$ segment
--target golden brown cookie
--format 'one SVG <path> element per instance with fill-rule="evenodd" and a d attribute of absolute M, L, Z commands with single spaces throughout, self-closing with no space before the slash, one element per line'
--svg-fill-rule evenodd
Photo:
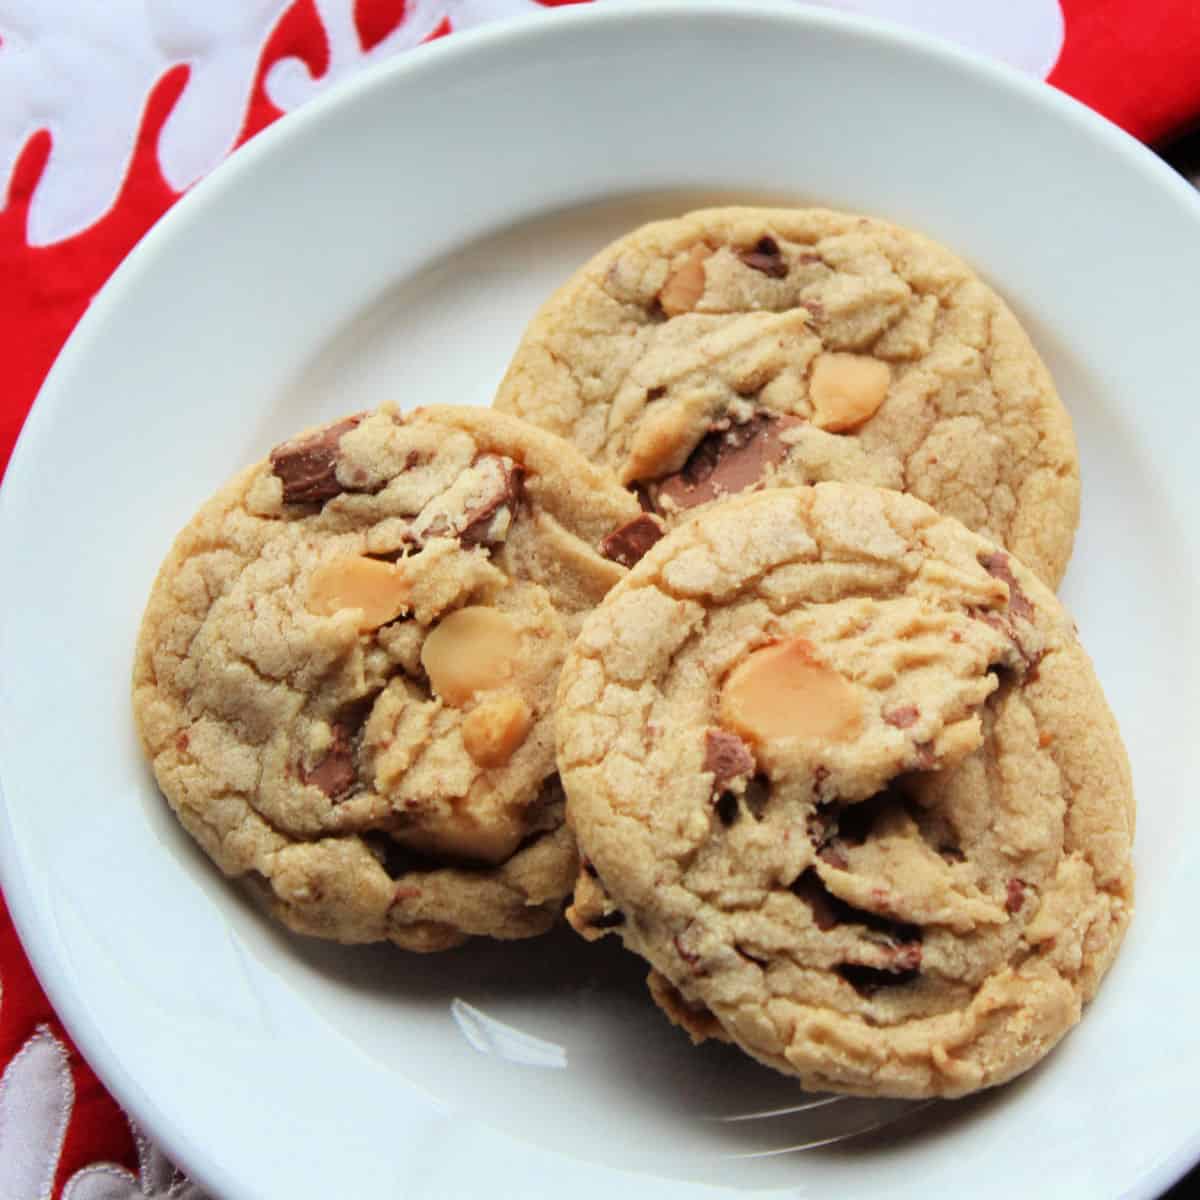
<path fill-rule="evenodd" d="M 1077 1020 L 1115 955 L 1131 913 L 1134 809 L 1128 765 L 1117 728 L 1067 613 L 1033 573 L 997 546 L 907 495 L 860 485 L 829 483 L 736 497 L 679 526 L 653 547 L 587 620 L 561 674 L 557 719 L 559 765 L 584 865 L 569 918 L 585 937 L 614 932 L 652 966 L 651 989 L 661 1006 L 696 1037 L 722 1036 L 810 1088 L 903 1097 L 953 1096 L 1005 1081 L 1040 1059 Z"/>
<path fill-rule="evenodd" d="M 929 239 L 885 222 L 826 210 L 730 208 L 708 210 L 644 226 L 605 248 L 550 298 L 529 326 L 500 388 L 495 405 L 572 440 L 592 460 L 605 463 L 669 524 L 701 504 L 750 488 L 842 480 L 905 490 L 1013 551 L 1053 586 L 1061 579 L 1070 556 L 1079 510 L 1078 460 L 1071 423 L 1040 358 L 1010 310 L 961 260 Z"/>
<path fill-rule="evenodd" d="M 153 587 L 138 643 L 133 692 L 137 726 L 160 787 L 186 828 L 226 873 L 260 881 L 274 913 L 293 930 L 349 942 L 385 940 L 419 951 L 446 948 L 476 933 L 509 939 L 541 933 L 558 917 L 577 865 L 555 770 L 551 709 L 560 665 L 583 616 L 624 572 L 599 550 L 606 538 L 640 518 L 635 500 L 561 440 L 505 414 L 461 408 L 430 408 L 403 417 L 389 408 L 337 422 L 284 443 L 221 490 L 180 534 Z"/>

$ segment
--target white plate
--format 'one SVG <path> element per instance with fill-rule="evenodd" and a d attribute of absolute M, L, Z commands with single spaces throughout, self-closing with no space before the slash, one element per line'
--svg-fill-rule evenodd
<path fill-rule="evenodd" d="M 1189 865 L 1200 853 L 1197 745 L 1197 398 L 1200 394 L 1200 206 L 1187 188 L 1132 141 L 1056 93 L 934 42 L 825 12 L 753 3 L 707 5 L 703 12 L 646 2 L 629 11 L 611 3 L 448 40 L 360 78 L 266 133 L 182 201 L 131 255 L 83 321 L 43 389 L 4 484 L 0 713 L 5 891 L 38 973 L 82 1049 L 118 1097 L 193 1175 L 221 1197 L 704 1195 L 740 1189 L 795 1195 L 1151 1196 L 1199 1155 L 1200 971 Z M 720 1118 L 795 1102 L 793 1085 L 718 1046 L 694 1051 L 648 1005 L 637 965 L 613 946 L 587 947 L 563 935 L 514 947 L 478 946 L 431 958 L 310 943 L 280 934 L 212 870 L 169 816 L 137 754 L 127 701 L 130 656 L 144 596 L 173 532 L 228 474 L 301 426 L 383 400 L 485 402 L 537 301 L 593 249 L 640 220 L 724 196 L 822 202 L 887 216 L 924 230 L 964 253 L 1014 303 L 1050 364 L 1077 424 L 1084 465 L 1084 520 L 1065 591 L 1129 741 L 1140 802 L 1140 907 L 1125 949 L 1080 1029 L 1022 1082 L 969 1103 L 937 1106 L 869 1146 L 772 1154 L 875 1115 L 863 1105 L 734 1123 Z"/>

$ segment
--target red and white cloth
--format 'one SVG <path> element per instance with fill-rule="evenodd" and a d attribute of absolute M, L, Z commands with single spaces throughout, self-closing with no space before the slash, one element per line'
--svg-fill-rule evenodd
<path fill-rule="evenodd" d="M 104 0 L 0 0 L 0 473 L 50 364 L 95 294 L 130 248 L 185 190 L 261 129 L 341 78 L 439 36 L 523 12 L 589 0 Z M 829 0 L 828 7 L 874 14 L 938 34 L 1011 64 L 1074 95 L 1146 142 L 1161 143 L 1200 117 L 1200 7 L 1195 0 L 855 0 Z M 34 978 L 0 899 L 0 1200 L 133 1200 L 148 1197 L 201 1200 L 200 1194 L 127 1120 L 74 1048 Z"/>

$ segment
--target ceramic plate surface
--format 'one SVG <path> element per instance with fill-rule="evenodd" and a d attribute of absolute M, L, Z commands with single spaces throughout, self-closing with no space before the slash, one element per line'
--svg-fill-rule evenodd
<path fill-rule="evenodd" d="M 359 78 L 275 126 L 182 200 L 129 257 L 82 322 L 37 400 L 0 497 L 4 587 L 0 631 L 0 841 L 6 894 L 40 977 L 82 1049 L 121 1101 L 186 1169 L 218 1197 L 654 1196 L 659 1200 L 745 1193 L 796 1196 L 1152 1196 L 1200 1156 L 1200 957 L 1195 952 L 1195 861 L 1200 855 L 1197 664 L 1200 205 L 1188 188 L 1133 141 L 1051 90 L 919 37 L 792 4 L 601 4 L 447 40 Z M 479 945 L 432 958 L 303 942 L 277 930 L 195 850 L 162 803 L 137 751 L 127 699 L 133 640 L 153 575 L 175 532 L 223 479 L 298 428 L 384 401 L 486 403 L 537 303 L 592 251 L 640 221 L 731 198 L 828 204 L 892 218 L 954 247 L 1012 302 L 1050 366 L 1078 428 L 1084 475 L 1083 522 L 1064 591 L 1128 740 L 1139 801 L 1137 914 L 1123 952 L 1078 1031 L 1019 1083 L 970 1101 L 924 1108 L 857 1101 L 771 1116 L 802 1101 L 793 1084 L 717 1045 L 694 1050 L 647 1002 L 640 965 L 614 945 L 587 946 L 565 934 L 515 946 Z M 885 1137 L 787 1153 L 788 1149 L 901 1114 Z"/>

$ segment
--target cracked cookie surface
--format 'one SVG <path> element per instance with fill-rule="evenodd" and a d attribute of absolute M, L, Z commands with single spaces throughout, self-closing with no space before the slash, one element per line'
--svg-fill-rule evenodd
<path fill-rule="evenodd" d="M 885 222 L 823 210 L 729 208 L 708 210 L 645 226 L 605 248 L 547 301 L 525 334 L 497 394 L 496 405 L 572 440 L 593 460 L 604 462 L 670 523 L 703 503 L 747 488 L 841 480 L 905 490 L 1013 551 L 1054 587 L 1069 561 L 1079 510 L 1078 460 L 1071 423 L 1043 363 L 1007 305 L 956 256 L 928 239 Z"/>
<path fill-rule="evenodd" d="M 568 919 L 587 938 L 614 933 L 651 964 L 651 994 L 696 1040 L 720 1036 L 813 1089 L 905 1097 L 954 1096 L 1005 1081 L 1039 1060 L 1076 1022 L 1118 949 L 1131 913 L 1134 810 L 1129 768 L 1119 734 L 1070 619 L 1046 586 L 1007 552 L 907 495 L 860 485 L 827 483 L 738 496 L 685 522 L 656 544 L 587 620 L 561 674 L 557 713 L 559 766 L 584 864 Z"/>
<path fill-rule="evenodd" d="M 634 499 L 562 441 L 503 413 L 432 407 L 403 416 L 387 408 L 315 429 L 275 448 L 269 459 L 241 473 L 204 506 L 177 539 L 156 580 L 139 635 L 133 685 L 134 717 L 158 783 L 182 823 L 226 874 L 256 880 L 274 914 L 295 931 L 350 942 L 387 940 L 417 951 L 447 948 L 477 934 L 511 939 L 541 933 L 558 918 L 578 865 L 555 769 L 551 708 L 560 665 L 583 617 L 625 570 L 599 550 L 603 541 L 640 517 Z"/>

